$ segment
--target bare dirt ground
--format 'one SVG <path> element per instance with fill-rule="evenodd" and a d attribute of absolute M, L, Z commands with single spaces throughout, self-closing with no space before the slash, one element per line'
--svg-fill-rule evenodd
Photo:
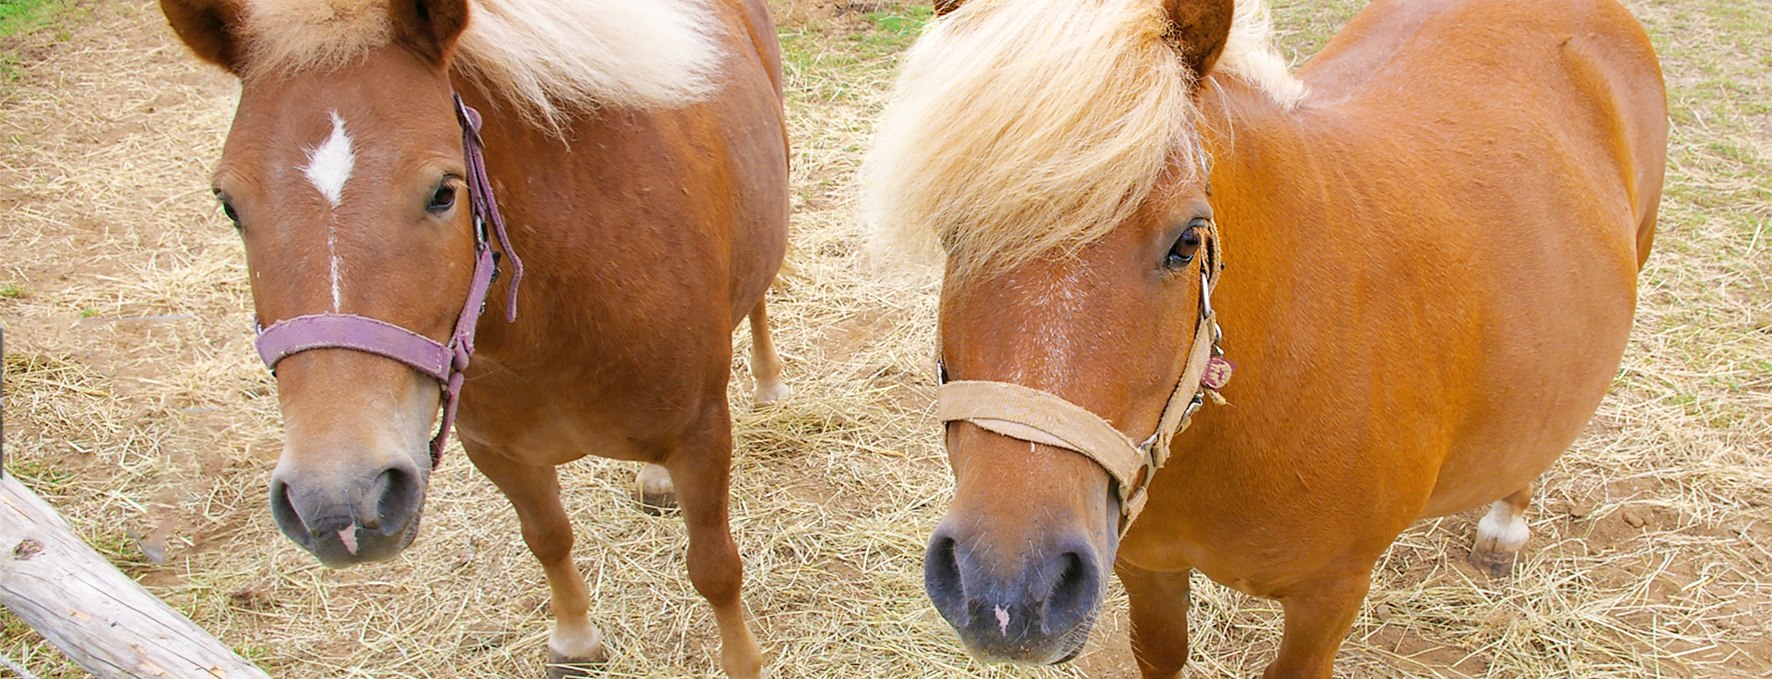
<path fill-rule="evenodd" d="M 0 210 L 0 318 L 7 330 L 5 423 L 9 470 L 53 502 L 116 564 L 278 677 L 540 677 L 547 623 L 545 587 L 504 500 L 454 449 L 434 478 L 423 536 L 399 561 L 344 572 L 326 570 L 278 534 L 265 507 L 265 483 L 280 444 L 274 391 L 252 352 L 242 250 L 208 194 L 207 175 L 230 119 L 236 85 L 188 57 L 145 0 L 78 3 L 53 27 L 0 42 Z M 1424 521 L 1402 537 L 1375 574 L 1373 593 L 1338 661 L 1342 677 L 1772 677 L 1772 162 L 1772 4 L 1729 0 L 1629 0 L 1661 50 L 1674 112 L 1670 175 L 1656 251 L 1642 277 L 1637 330 L 1609 397 L 1580 441 L 1546 476 L 1530 519 L 1535 536 L 1513 578 L 1491 581 L 1464 565 L 1477 515 Z M 791 263 L 771 301 L 796 398 L 759 410 L 735 387 L 737 443 L 732 525 L 747 565 L 747 599 L 778 677 L 1133 677 L 1118 593 L 1081 661 L 1058 669 L 983 668 L 963 655 L 920 591 L 922 545 L 945 506 L 950 482 L 931 416 L 934 287 L 876 280 L 858 255 L 851 180 L 896 53 L 914 37 L 927 9 L 861 0 L 775 0 L 789 73 L 796 192 Z M 701 676 L 715 673 L 713 619 L 684 576 L 681 522 L 641 515 L 627 498 L 632 466 L 589 459 L 562 469 L 597 618 L 614 647 L 609 677 Z M 1278 606 L 1196 581 L 1190 677 L 1256 675 L 1278 645 Z M 1275 7 L 1285 49 L 1304 60 L 1360 6 L 1349 0 L 1286 0 Z M 15 618 L 0 611 L 0 651 L 43 677 L 81 676 Z"/>

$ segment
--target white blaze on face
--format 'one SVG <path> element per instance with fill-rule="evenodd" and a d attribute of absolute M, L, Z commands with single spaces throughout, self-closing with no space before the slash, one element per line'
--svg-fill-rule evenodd
<path fill-rule="evenodd" d="M 355 152 L 351 138 L 346 131 L 343 120 L 335 110 L 328 112 L 332 125 L 330 134 L 322 143 L 308 150 L 309 163 L 303 168 L 303 173 L 334 209 L 341 205 L 343 188 L 354 170 Z M 336 245 L 336 234 L 334 225 L 329 219 L 327 240 L 331 283 L 331 294 L 334 312 L 340 311 L 341 299 L 340 268 Z"/>
<path fill-rule="evenodd" d="M 342 191 L 354 168 L 355 155 L 352 141 L 345 129 L 343 120 L 335 110 L 329 112 L 332 125 L 330 134 L 322 143 L 308 151 L 309 162 L 302 172 L 335 209 L 341 204 Z"/>
<path fill-rule="evenodd" d="M 1007 630 L 1010 620 L 1010 614 L 1005 608 L 998 606 L 994 611 L 996 619 L 999 625 L 1000 634 L 1007 635 Z"/>

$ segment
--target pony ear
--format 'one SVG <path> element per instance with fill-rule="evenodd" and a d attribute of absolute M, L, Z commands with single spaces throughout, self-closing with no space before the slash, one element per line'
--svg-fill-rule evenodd
<path fill-rule="evenodd" d="M 959 8 L 959 7 L 965 0 L 933 0 L 933 6 L 934 12 L 937 17 L 943 16 Z"/>
<path fill-rule="evenodd" d="M 196 56 L 203 60 L 220 66 L 238 75 L 241 67 L 241 53 L 240 42 L 234 32 L 241 11 L 236 0 L 159 0 L 160 8 L 176 34 Z"/>
<path fill-rule="evenodd" d="M 1164 0 L 1165 9 L 1171 23 L 1168 37 L 1180 52 L 1183 60 L 1192 70 L 1198 82 L 1204 80 L 1222 53 L 1228 38 L 1235 12 L 1234 0 Z"/>
<path fill-rule="evenodd" d="M 394 0 L 390 7 L 392 22 L 398 36 L 410 47 L 421 55 L 439 64 L 444 64 L 452 53 L 458 38 L 467 25 L 469 18 L 468 0 Z"/>

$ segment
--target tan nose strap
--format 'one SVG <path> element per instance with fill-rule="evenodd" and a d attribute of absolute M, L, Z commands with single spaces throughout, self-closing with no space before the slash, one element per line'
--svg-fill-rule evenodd
<path fill-rule="evenodd" d="M 1172 436 L 1187 427 L 1200 396 L 1205 372 L 1212 360 L 1216 318 L 1210 311 L 1201 321 L 1180 379 L 1161 413 L 1155 433 L 1143 444 L 1135 443 L 1130 437 L 1096 414 L 1059 396 L 1013 383 L 963 380 L 945 383 L 938 391 L 937 415 L 943 422 L 966 421 L 999 435 L 1074 451 L 1094 461 L 1115 481 L 1121 503 L 1121 534 L 1142 511 L 1147 498 L 1146 491 L 1157 468 L 1166 463 Z"/>
<path fill-rule="evenodd" d="M 979 427 L 1007 437 L 1076 451 L 1092 459 L 1101 466 L 1124 488 L 1133 488 L 1145 464 L 1145 457 L 1130 438 L 1094 413 L 1052 394 L 1013 383 L 986 381 L 955 381 L 942 386 L 939 391 L 937 413 L 942 421 L 968 421 Z"/>

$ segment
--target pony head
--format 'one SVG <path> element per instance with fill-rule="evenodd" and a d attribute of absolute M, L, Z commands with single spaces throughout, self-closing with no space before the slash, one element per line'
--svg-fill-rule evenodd
<path fill-rule="evenodd" d="M 161 7 L 175 31 L 197 56 L 239 76 L 242 86 L 238 110 L 212 181 L 215 194 L 244 242 L 259 327 L 310 314 L 346 314 L 370 318 L 445 342 L 465 302 L 475 257 L 460 126 L 454 113 L 449 71 L 454 48 L 468 21 L 467 0 L 408 2 L 312 2 L 216 0 L 164 0 Z M 431 464 L 426 444 L 437 421 L 440 391 L 435 379 L 383 356 L 343 349 L 319 349 L 291 355 L 277 363 L 275 372 L 286 437 L 270 490 L 272 514 L 285 535 L 331 566 L 393 558 L 416 537 Z"/>

